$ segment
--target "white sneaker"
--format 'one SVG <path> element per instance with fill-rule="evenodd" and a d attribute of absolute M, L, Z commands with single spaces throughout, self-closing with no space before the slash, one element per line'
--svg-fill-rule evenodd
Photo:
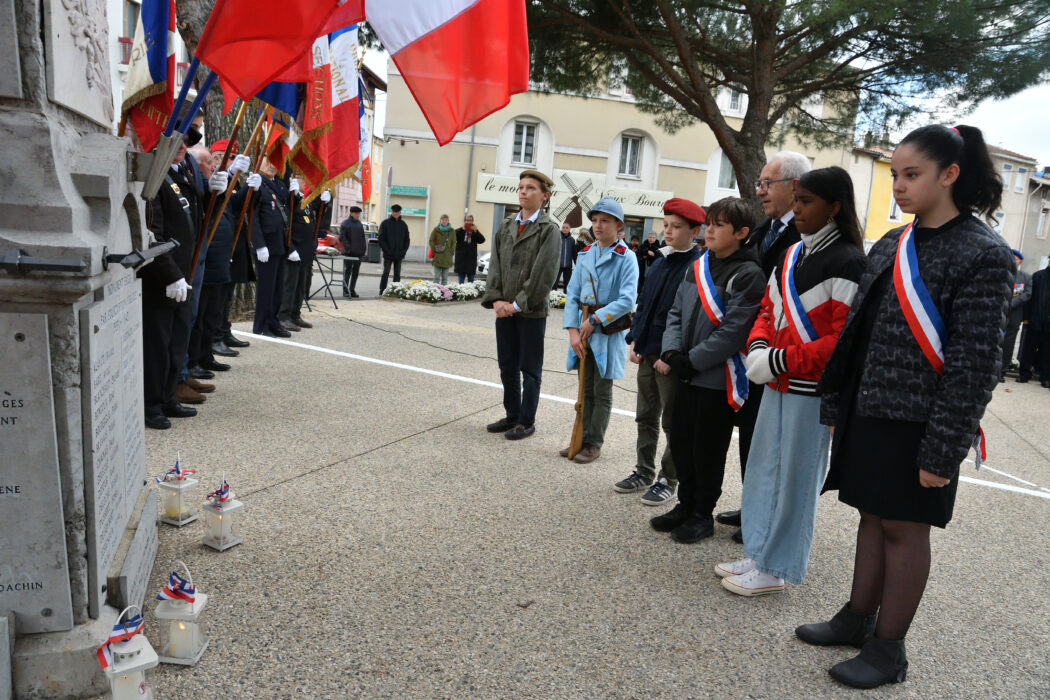
<path fill-rule="evenodd" d="M 764 573 L 755 568 L 743 574 L 731 576 L 722 579 L 723 587 L 736 594 L 744 596 L 755 596 L 783 592 L 785 585 L 784 579 Z"/>
<path fill-rule="evenodd" d="M 755 561 L 749 558 L 745 558 L 737 561 L 716 564 L 714 568 L 716 575 L 721 578 L 739 575 L 747 573 L 755 568 Z"/>

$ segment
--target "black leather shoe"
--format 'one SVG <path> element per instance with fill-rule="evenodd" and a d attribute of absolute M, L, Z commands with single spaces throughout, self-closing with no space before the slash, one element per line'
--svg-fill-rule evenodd
<path fill-rule="evenodd" d="M 238 339 L 231 334 L 224 337 L 222 341 L 225 345 L 231 348 L 241 348 L 250 346 L 250 342 Z"/>
<path fill-rule="evenodd" d="M 1027 383 L 1030 379 L 1030 377 L 1021 375 L 1015 380 L 1018 383 Z"/>
<path fill-rule="evenodd" d="M 188 374 L 195 379 L 212 379 L 216 376 L 214 373 L 203 368 L 197 365 L 191 365 L 188 369 Z"/>
<path fill-rule="evenodd" d="M 351 295 L 350 293 L 351 298 L 360 298 L 360 295 L 355 291 L 351 291 Z"/>
<path fill-rule="evenodd" d="M 145 425 L 149 428 L 160 430 L 171 429 L 171 422 L 165 415 L 157 415 L 153 416 L 147 415 L 145 418 Z"/>
<path fill-rule="evenodd" d="M 851 687 L 862 689 L 870 689 L 889 683 L 899 683 L 905 681 L 908 664 L 905 652 L 904 640 L 884 640 L 873 636 L 862 647 L 859 655 L 849 660 L 837 664 L 829 670 L 830 675 L 838 681 Z"/>
<path fill-rule="evenodd" d="M 504 418 L 486 426 L 486 430 L 491 433 L 504 433 L 514 427 L 517 423 L 516 419 L 508 418 Z"/>
<path fill-rule="evenodd" d="M 291 335 L 291 333 L 282 327 L 278 327 L 269 331 L 274 336 L 284 338 L 289 338 Z"/>
<path fill-rule="evenodd" d="M 743 545 L 742 529 L 738 529 L 732 536 L 732 540 L 737 543 Z"/>
<path fill-rule="evenodd" d="M 853 612 L 848 602 L 830 621 L 799 626 L 795 631 L 797 637 L 808 644 L 826 646 L 848 645 L 861 648 L 874 633 L 877 614 L 863 615 Z"/>
<path fill-rule="evenodd" d="M 162 407 L 163 414 L 168 417 L 181 418 L 197 416 L 197 411 L 195 408 L 184 406 L 176 401 L 172 403 L 166 404 Z"/>
<path fill-rule="evenodd" d="M 206 370 L 223 372 L 231 369 L 231 365 L 214 361 L 206 360 L 200 363 L 201 368 Z"/>
<path fill-rule="evenodd" d="M 1040 385 L 1044 388 L 1050 388 L 1050 380 L 1041 380 Z"/>
<path fill-rule="evenodd" d="M 313 328 L 313 324 L 310 323 L 301 318 L 292 318 L 292 323 L 301 328 Z"/>
<path fill-rule="evenodd" d="M 518 440 L 526 438 L 536 433 L 534 425 L 526 426 L 518 424 L 504 433 L 505 438 L 509 440 Z"/>
<path fill-rule="evenodd" d="M 714 533 L 714 521 L 712 517 L 708 516 L 702 516 L 694 514 L 671 532 L 671 538 L 676 541 L 682 543 L 694 543 L 706 538 L 711 537 Z"/>
<path fill-rule="evenodd" d="M 688 519 L 689 513 L 688 509 L 679 502 L 669 511 L 660 515 L 650 519 L 650 526 L 655 530 L 659 532 L 670 532 L 678 527 Z"/>
<path fill-rule="evenodd" d="M 301 331 L 301 329 L 290 321 L 286 322 L 281 322 L 281 328 L 287 331 L 291 332 L 296 333 Z"/>
<path fill-rule="evenodd" d="M 741 519 L 740 510 L 735 510 L 731 511 L 727 511 L 719 513 L 714 517 L 716 521 L 721 524 L 737 527 L 741 527 Z"/>
<path fill-rule="evenodd" d="M 239 352 L 228 347 L 223 341 L 218 341 L 212 344 L 212 350 L 213 354 L 228 357 L 238 357 Z"/>

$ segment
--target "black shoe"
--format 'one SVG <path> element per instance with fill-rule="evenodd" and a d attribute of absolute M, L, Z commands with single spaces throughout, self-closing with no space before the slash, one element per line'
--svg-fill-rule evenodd
<path fill-rule="evenodd" d="M 1030 376 L 1019 375 L 1017 379 L 1015 381 L 1018 383 L 1026 383 L 1030 380 Z"/>
<path fill-rule="evenodd" d="M 351 291 L 351 295 L 350 293 L 351 298 L 360 298 L 360 295 L 354 291 Z"/>
<path fill-rule="evenodd" d="M 183 418 L 196 416 L 198 411 L 194 408 L 185 406 L 176 401 L 171 403 L 165 404 L 162 408 L 163 414 L 168 417 Z"/>
<path fill-rule="evenodd" d="M 286 322 L 281 321 L 280 325 L 282 329 L 295 333 L 296 332 L 300 332 L 301 329 L 290 321 Z"/>
<path fill-rule="evenodd" d="M 535 433 L 535 429 L 534 425 L 526 426 L 518 424 L 504 433 L 505 438 L 509 440 L 519 440 L 530 436 Z"/>
<path fill-rule="evenodd" d="M 231 365 L 224 363 L 217 362 L 213 360 L 205 360 L 200 363 L 200 367 L 205 370 L 223 372 L 231 369 Z"/>
<path fill-rule="evenodd" d="M 291 322 L 300 328 L 313 328 L 313 324 L 310 323 L 301 318 L 294 318 Z"/>
<path fill-rule="evenodd" d="M 848 645 L 861 648 L 874 633 L 877 614 L 867 615 L 861 615 L 850 610 L 849 602 L 829 621 L 799 626 L 795 631 L 797 637 L 808 644 L 826 646 Z"/>
<path fill-rule="evenodd" d="M 905 651 L 904 640 L 884 640 L 873 636 L 862 647 L 859 655 L 850 660 L 839 663 L 829 669 L 829 674 L 838 681 L 851 687 L 862 689 L 871 689 L 891 682 L 898 683 L 905 681 L 908 664 Z"/>
<path fill-rule="evenodd" d="M 671 532 L 671 538 L 676 541 L 682 543 L 694 543 L 711 536 L 714 534 L 714 519 L 710 516 L 702 516 L 695 513 Z"/>
<path fill-rule="evenodd" d="M 504 418 L 486 426 L 486 430 L 491 433 L 505 433 L 517 424 L 516 418 Z"/>
<path fill-rule="evenodd" d="M 732 540 L 737 543 L 743 545 L 742 529 L 738 529 L 732 536 Z"/>
<path fill-rule="evenodd" d="M 145 425 L 149 428 L 160 430 L 171 429 L 171 422 L 166 416 L 162 415 L 153 415 L 155 416 L 145 415 Z"/>
<path fill-rule="evenodd" d="M 730 526 L 737 527 L 741 527 L 741 519 L 740 510 L 734 510 L 732 511 L 727 511 L 719 513 L 715 516 L 715 519 L 718 523 Z"/>
<path fill-rule="evenodd" d="M 342 294 L 342 298 L 345 299 L 350 299 L 351 297 L 351 295 L 349 293 L 345 292 Z"/>
<path fill-rule="evenodd" d="M 250 346 L 250 342 L 241 340 L 231 334 L 226 336 L 221 340 L 225 345 L 231 348 L 241 348 Z"/>
<path fill-rule="evenodd" d="M 291 333 L 282 327 L 278 327 L 270 330 L 270 332 L 273 336 L 283 338 L 287 338 L 291 337 Z"/>
<path fill-rule="evenodd" d="M 1044 388 L 1050 388 L 1050 380 L 1041 380 L 1040 385 Z"/>
<path fill-rule="evenodd" d="M 196 379 L 212 379 L 216 376 L 214 373 L 203 368 L 197 365 L 191 365 L 188 369 L 188 375 Z"/>
<path fill-rule="evenodd" d="M 678 527 L 688 519 L 689 513 L 688 509 L 679 502 L 669 511 L 660 515 L 650 519 L 650 524 L 653 529 L 659 532 L 670 532 Z"/>
<path fill-rule="evenodd" d="M 223 341 L 218 341 L 212 344 L 212 350 L 213 354 L 228 357 L 238 357 L 239 352 L 228 347 Z"/>

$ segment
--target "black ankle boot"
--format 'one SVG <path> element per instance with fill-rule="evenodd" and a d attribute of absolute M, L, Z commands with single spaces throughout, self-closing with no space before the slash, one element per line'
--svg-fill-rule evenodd
<path fill-rule="evenodd" d="M 852 611 L 848 602 L 830 621 L 826 622 L 802 625 L 796 628 L 795 632 L 798 638 L 807 643 L 820 646 L 849 645 L 861 648 L 864 644 L 874 633 L 876 618 L 875 614 L 865 616 Z"/>
<path fill-rule="evenodd" d="M 899 683 L 905 680 L 908 663 L 906 657 L 904 640 L 885 640 L 872 636 L 864 645 L 857 657 L 835 665 L 829 671 L 830 675 L 842 684 L 861 689 L 870 689 L 892 682 Z"/>

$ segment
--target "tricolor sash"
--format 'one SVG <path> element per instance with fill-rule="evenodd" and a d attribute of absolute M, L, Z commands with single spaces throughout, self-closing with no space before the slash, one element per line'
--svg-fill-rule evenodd
<path fill-rule="evenodd" d="M 710 252 L 706 252 L 694 262 L 694 274 L 701 304 L 707 316 L 713 325 L 720 326 L 725 314 L 725 305 L 717 291 L 710 270 L 709 258 Z M 738 351 L 726 361 L 727 400 L 734 411 L 739 411 L 743 406 L 748 396 L 749 388 L 743 352 Z"/>
<path fill-rule="evenodd" d="M 938 374 L 943 374 L 944 368 L 943 344 L 946 338 L 945 325 L 921 276 L 913 233 L 914 220 L 904 230 L 898 242 L 893 272 L 894 287 L 908 325 L 922 352 Z"/>
<path fill-rule="evenodd" d="M 788 324 L 794 331 L 802 344 L 817 340 L 819 336 L 806 311 L 795 284 L 795 267 L 803 247 L 803 242 L 798 242 L 787 250 L 781 274 L 781 290 L 782 304 Z"/>

